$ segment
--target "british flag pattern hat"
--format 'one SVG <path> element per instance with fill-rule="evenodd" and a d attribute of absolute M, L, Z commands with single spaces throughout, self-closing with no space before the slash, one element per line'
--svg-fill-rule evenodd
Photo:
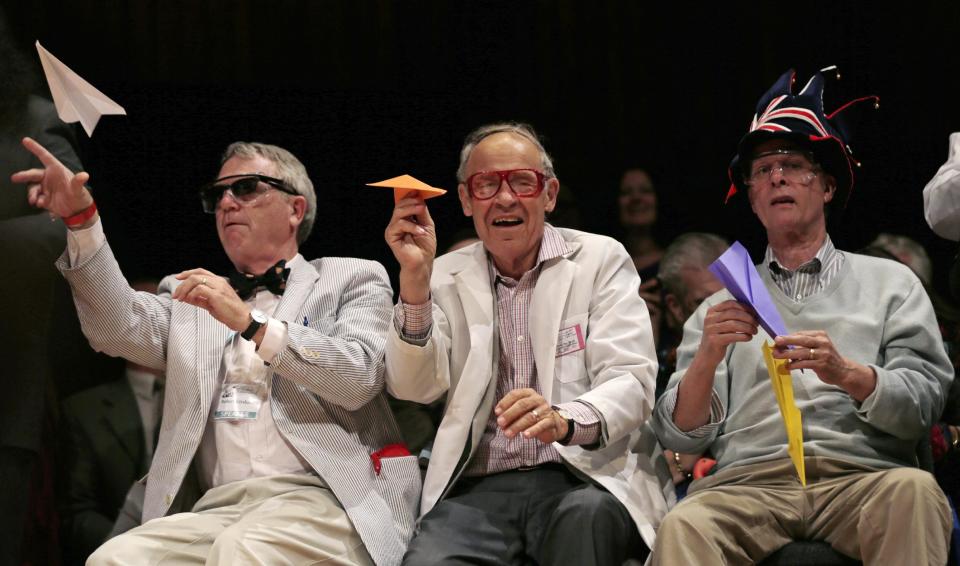
<path fill-rule="evenodd" d="M 743 174 L 749 166 L 754 149 L 759 143 L 772 139 L 787 139 L 811 151 L 822 168 L 836 179 L 839 202 L 845 206 L 853 189 L 854 179 L 854 168 L 859 166 L 848 143 L 850 132 L 849 120 L 855 112 L 849 111 L 867 101 L 872 102 L 873 108 L 879 108 L 879 98 L 875 96 L 862 97 L 846 103 L 827 115 L 824 111 L 823 103 L 824 73 L 830 71 L 839 79 L 839 71 L 834 67 L 827 67 L 812 76 L 799 93 L 792 93 L 797 78 L 795 71 L 791 69 L 784 73 L 759 100 L 747 134 L 740 141 L 737 153 L 732 160 L 728 172 L 731 183 L 726 200 L 738 192 L 747 190 Z"/>

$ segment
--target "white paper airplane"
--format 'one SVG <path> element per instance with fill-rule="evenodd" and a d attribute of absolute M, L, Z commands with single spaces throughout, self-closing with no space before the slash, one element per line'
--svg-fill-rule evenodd
<path fill-rule="evenodd" d="M 106 115 L 126 115 L 125 110 L 70 69 L 37 42 L 36 45 L 43 68 L 59 116 L 64 122 L 71 123 L 80 122 L 89 137 L 93 131 L 101 116 Z"/>

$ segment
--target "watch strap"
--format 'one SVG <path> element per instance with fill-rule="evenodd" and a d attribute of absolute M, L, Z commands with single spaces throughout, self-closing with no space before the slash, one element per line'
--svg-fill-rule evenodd
<path fill-rule="evenodd" d="M 568 429 L 566 435 L 562 438 L 556 441 L 562 445 L 566 445 L 570 442 L 573 437 L 575 430 L 575 423 L 574 419 L 570 418 L 566 418 Z M 561 413 L 561 417 L 563 416 Z"/>
<path fill-rule="evenodd" d="M 259 321 L 251 315 L 251 321 L 247 328 L 240 334 L 241 338 L 248 340 L 252 340 L 254 336 L 257 332 L 265 323 Z"/>

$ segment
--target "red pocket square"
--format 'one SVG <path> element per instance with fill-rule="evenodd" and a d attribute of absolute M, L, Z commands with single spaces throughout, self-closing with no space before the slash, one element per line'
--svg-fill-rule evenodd
<path fill-rule="evenodd" d="M 388 458 L 406 456 L 412 455 L 406 445 L 402 443 L 398 443 L 396 444 L 390 444 L 385 446 L 379 450 L 371 453 L 370 457 L 372 461 L 375 472 L 379 477 L 381 470 L 381 459 Z"/>

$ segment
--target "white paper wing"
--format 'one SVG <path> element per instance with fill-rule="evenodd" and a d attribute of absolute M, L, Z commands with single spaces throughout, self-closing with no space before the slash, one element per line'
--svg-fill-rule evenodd
<path fill-rule="evenodd" d="M 58 114 L 63 121 L 69 123 L 80 122 L 89 137 L 102 115 L 126 115 L 125 109 L 112 100 L 75 73 L 49 52 L 37 40 L 36 45 L 44 71 Z"/>

